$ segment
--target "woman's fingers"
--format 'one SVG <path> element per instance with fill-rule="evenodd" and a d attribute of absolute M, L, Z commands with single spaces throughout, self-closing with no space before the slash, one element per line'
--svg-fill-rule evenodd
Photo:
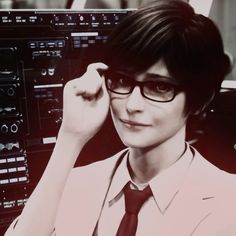
<path fill-rule="evenodd" d="M 89 65 L 85 74 L 81 77 L 73 81 L 73 87 L 74 91 L 77 96 L 81 96 L 86 100 L 91 100 L 97 97 L 100 92 L 102 87 L 103 81 L 100 75 L 99 71 L 108 69 L 108 66 L 102 63 L 94 63 Z"/>
<path fill-rule="evenodd" d="M 77 137 L 86 142 L 98 131 L 106 118 L 108 111 L 109 111 L 110 99 L 108 92 L 107 92 L 104 79 L 100 75 L 98 70 L 104 70 L 108 68 L 107 66 L 101 63 L 96 63 L 89 66 L 85 74 L 81 77 L 70 81 L 66 84 L 64 89 L 63 106 L 63 120 L 61 128 L 64 132 L 74 133 L 73 134 L 77 133 Z"/>

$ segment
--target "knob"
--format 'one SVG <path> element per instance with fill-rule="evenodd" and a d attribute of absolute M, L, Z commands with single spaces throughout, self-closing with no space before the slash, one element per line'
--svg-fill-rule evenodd
<path fill-rule="evenodd" d="M 57 22 L 61 21 L 60 20 L 59 16 L 55 15 L 54 17 L 54 21 Z"/>
<path fill-rule="evenodd" d="M 15 94 L 15 89 L 11 87 L 7 89 L 7 94 L 10 96 L 14 96 Z"/>
<path fill-rule="evenodd" d="M 11 132 L 13 133 L 17 133 L 18 131 L 18 125 L 14 123 L 14 125 L 13 123 L 10 127 Z"/>
<path fill-rule="evenodd" d="M 41 74 L 42 76 L 46 76 L 47 74 L 47 69 L 43 68 L 41 70 Z"/>
<path fill-rule="evenodd" d="M 14 145 L 13 143 L 7 143 L 5 146 L 5 148 L 9 151 L 13 149 Z"/>
<path fill-rule="evenodd" d="M 5 147 L 5 145 L 1 143 L 0 144 L 0 151 L 2 151 Z"/>
<path fill-rule="evenodd" d="M 1 127 L 1 133 L 5 134 L 8 133 L 8 126 L 5 124 L 4 123 Z"/>
<path fill-rule="evenodd" d="M 73 19 L 71 15 L 67 15 L 67 19 L 70 23 Z"/>
<path fill-rule="evenodd" d="M 55 72 L 55 68 L 48 68 L 48 74 L 51 76 L 53 76 Z"/>

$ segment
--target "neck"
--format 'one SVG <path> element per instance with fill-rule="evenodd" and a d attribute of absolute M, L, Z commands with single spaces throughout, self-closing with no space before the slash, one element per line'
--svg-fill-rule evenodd
<path fill-rule="evenodd" d="M 182 156 L 184 152 L 186 147 L 185 142 L 185 127 L 184 127 L 175 134 L 172 138 L 165 141 L 153 147 L 149 148 L 142 149 L 136 148 L 130 148 L 129 164 L 130 168 L 130 173 L 132 178 L 134 182 L 139 183 L 144 183 L 148 182 L 159 173 L 173 164 Z"/>

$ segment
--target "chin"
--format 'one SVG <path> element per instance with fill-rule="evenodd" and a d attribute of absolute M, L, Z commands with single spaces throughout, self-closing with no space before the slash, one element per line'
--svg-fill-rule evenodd
<path fill-rule="evenodd" d="M 147 142 L 145 142 L 145 140 L 141 137 L 133 138 L 135 137 L 130 138 L 130 139 L 126 137 L 127 138 L 124 138 L 120 137 L 121 140 L 125 146 L 132 148 L 139 148 L 141 149 L 146 148 L 152 146 L 152 145 Z"/>

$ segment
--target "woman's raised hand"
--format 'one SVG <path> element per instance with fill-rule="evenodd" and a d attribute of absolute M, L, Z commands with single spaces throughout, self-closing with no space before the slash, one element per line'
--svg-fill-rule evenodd
<path fill-rule="evenodd" d="M 63 99 L 63 119 L 61 127 L 59 132 L 64 132 L 68 134 L 71 134 L 76 137 L 81 141 L 85 143 L 84 144 L 96 134 L 102 125 L 106 118 L 109 108 L 110 101 L 108 92 L 106 91 L 105 81 L 99 73 L 100 70 L 104 70 L 108 69 L 108 66 L 102 63 L 93 63 L 88 66 L 86 71 L 82 77 L 74 79 L 70 81 L 65 85 Z"/>

